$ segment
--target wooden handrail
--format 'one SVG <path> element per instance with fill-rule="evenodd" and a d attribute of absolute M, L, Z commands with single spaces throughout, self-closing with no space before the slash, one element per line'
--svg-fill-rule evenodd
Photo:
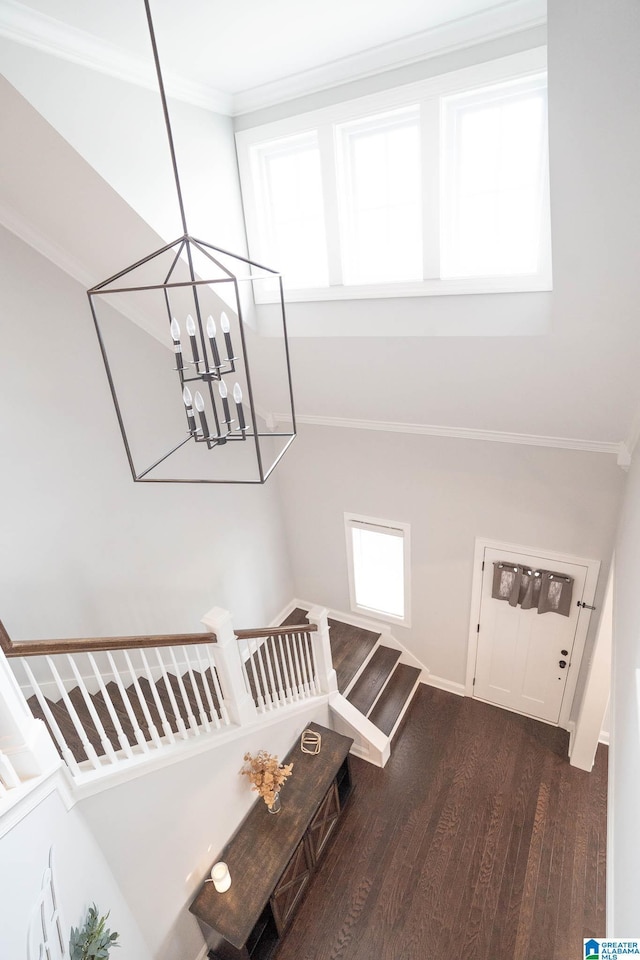
<path fill-rule="evenodd" d="M 0 647 L 7 658 L 28 656 L 64 654 L 130 649 L 141 649 L 159 647 L 193 645 L 215 641 L 215 634 L 206 632 L 185 634 L 90 638 L 71 638 L 42 641 L 12 641 L 0 620 Z"/>
<path fill-rule="evenodd" d="M 93 638 L 69 638 L 54 640 L 22 641 L 12 641 L 0 620 L 0 647 L 7 658 L 15 657 L 64 654 L 130 649 L 141 649 L 172 646 L 193 645 L 216 641 L 215 633 L 199 633 L 164 635 L 128 636 Z M 267 628 L 239 630 L 233 631 L 238 639 L 255 639 L 299 633 L 311 633 L 317 630 L 315 623 Z"/>
<path fill-rule="evenodd" d="M 311 633 L 317 631 L 317 624 L 307 624 L 294 625 L 266 628 L 238 630 L 234 630 L 236 637 L 240 639 L 266 638 L 272 636 L 281 636 L 289 634 L 302 633 Z"/>

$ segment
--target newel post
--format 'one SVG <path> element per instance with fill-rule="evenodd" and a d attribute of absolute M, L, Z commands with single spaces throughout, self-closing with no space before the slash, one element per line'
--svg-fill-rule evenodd
<path fill-rule="evenodd" d="M 332 693 L 338 690 L 336 671 L 333 666 L 332 656 L 329 635 L 328 612 L 326 608 L 315 606 L 308 611 L 308 622 L 317 626 L 317 631 L 311 634 L 313 649 L 322 693 Z"/>
<path fill-rule="evenodd" d="M 216 649 L 215 662 L 228 713 L 232 722 L 242 725 L 253 722 L 257 719 L 257 708 L 246 686 L 238 640 L 235 634 L 230 613 L 222 608 L 214 607 L 201 618 L 201 622 L 215 635 L 214 645 Z"/>
<path fill-rule="evenodd" d="M 60 759 L 49 734 L 43 722 L 33 717 L 4 652 L 0 651 L 0 754 L 6 758 L 0 769 L 5 771 L 1 778 L 5 781 L 11 780 L 10 769 L 14 771 L 20 781 L 24 781 L 51 771 L 60 764 Z"/>

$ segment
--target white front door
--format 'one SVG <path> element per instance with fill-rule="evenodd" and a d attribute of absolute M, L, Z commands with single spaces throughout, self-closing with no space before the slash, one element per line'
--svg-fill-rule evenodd
<path fill-rule="evenodd" d="M 474 689 L 475 697 L 526 715 L 558 724 L 580 615 L 584 616 L 577 602 L 582 601 L 588 572 L 587 565 L 550 560 L 543 557 L 485 547 Z M 537 608 L 526 609 L 492 597 L 494 562 L 505 562 L 530 568 L 549 570 L 572 577 L 574 581 L 570 615 L 566 617 L 553 612 L 539 614 Z"/>

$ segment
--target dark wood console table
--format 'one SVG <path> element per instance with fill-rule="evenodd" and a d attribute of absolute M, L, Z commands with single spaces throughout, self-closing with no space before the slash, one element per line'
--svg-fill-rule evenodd
<path fill-rule="evenodd" d="M 309 727 L 322 735 L 321 752 L 316 755 L 301 753 L 298 739 L 282 763 L 294 762 L 293 772 L 281 791 L 282 809 L 277 815 L 270 814 L 263 800 L 258 799 L 233 837 L 217 857 L 228 864 L 232 882 L 228 892 L 218 893 L 212 883 L 203 883 L 189 910 L 198 918 L 212 960 L 268 960 L 283 936 L 301 901 L 352 788 L 348 754 L 353 740 L 312 722 Z"/>

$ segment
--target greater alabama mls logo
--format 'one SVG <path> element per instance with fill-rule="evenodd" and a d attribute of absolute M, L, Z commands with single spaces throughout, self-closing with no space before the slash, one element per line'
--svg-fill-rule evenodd
<path fill-rule="evenodd" d="M 633 956 L 640 957 L 640 940 L 633 940 L 629 939 L 621 940 L 596 939 L 592 938 L 588 940 L 584 939 L 584 960 L 627 960 L 628 957 Z"/>

